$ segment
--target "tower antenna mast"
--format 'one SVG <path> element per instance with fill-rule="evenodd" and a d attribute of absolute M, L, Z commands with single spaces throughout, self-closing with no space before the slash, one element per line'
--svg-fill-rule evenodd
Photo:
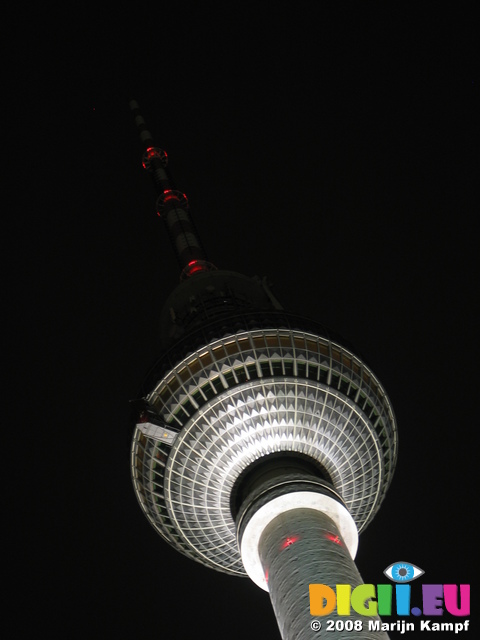
<path fill-rule="evenodd" d="M 181 278 L 185 279 L 193 275 L 215 269 L 214 265 L 208 261 L 191 217 L 189 210 L 188 200 L 185 194 L 175 189 L 174 184 L 167 167 L 168 163 L 167 153 L 162 149 L 155 146 L 152 136 L 140 112 L 139 105 L 135 100 L 131 100 L 130 105 L 138 130 L 140 138 L 145 147 L 142 162 L 143 166 L 151 175 L 157 194 L 157 199 L 156 203 L 157 213 L 164 221 L 181 269 Z"/>

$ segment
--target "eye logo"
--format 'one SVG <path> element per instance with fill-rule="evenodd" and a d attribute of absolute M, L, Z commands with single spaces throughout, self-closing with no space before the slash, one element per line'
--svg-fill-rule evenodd
<path fill-rule="evenodd" d="M 392 564 L 384 570 L 384 574 L 391 580 L 398 583 L 407 583 L 415 579 L 424 574 L 424 571 L 415 565 L 411 564 L 411 563 L 399 561 Z"/>

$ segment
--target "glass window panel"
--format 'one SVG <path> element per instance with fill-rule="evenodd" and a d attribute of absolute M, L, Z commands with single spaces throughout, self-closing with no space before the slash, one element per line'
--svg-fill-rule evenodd
<path fill-rule="evenodd" d="M 252 349 L 249 338 L 241 338 L 243 339 L 239 339 L 238 343 L 241 350 L 243 351 L 247 351 Z"/>
<path fill-rule="evenodd" d="M 195 359 L 189 362 L 188 365 L 192 373 L 193 374 L 197 374 L 201 369 L 200 361 L 196 358 Z"/>
<path fill-rule="evenodd" d="M 218 346 L 214 347 L 212 350 L 214 357 L 217 361 L 225 357 L 225 350 L 222 344 Z"/>
<path fill-rule="evenodd" d="M 329 356 L 329 350 L 328 346 L 322 343 L 320 343 L 319 346 L 319 350 L 322 355 Z"/>
<path fill-rule="evenodd" d="M 294 343 L 296 348 L 301 349 L 305 349 L 305 341 L 303 337 L 295 336 L 294 339 Z"/>
<path fill-rule="evenodd" d="M 340 351 L 334 348 L 332 348 L 332 358 L 339 362 L 341 362 L 341 356 Z"/>
<path fill-rule="evenodd" d="M 351 368 L 352 364 L 352 359 L 345 354 L 342 354 L 342 363 L 348 367 L 349 368 Z"/>
<path fill-rule="evenodd" d="M 209 351 L 200 355 L 200 358 L 203 368 L 207 368 L 212 362 L 212 357 Z"/>
<path fill-rule="evenodd" d="M 265 341 L 263 336 L 256 336 L 254 337 L 253 338 L 253 343 L 255 348 L 259 349 L 263 349 L 265 346 Z"/>
<path fill-rule="evenodd" d="M 292 344 L 292 342 L 290 336 L 287 336 L 281 335 L 279 338 L 281 346 L 289 348 L 291 348 Z"/>
<path fill-rule="evenodd" d="M 229 342 L 225 344 L 225 348 L 227 352 L 227 354 L 232 355 L 237 354 L 238 352 L 238 347 L 235 341 L 231 342 Z"/>

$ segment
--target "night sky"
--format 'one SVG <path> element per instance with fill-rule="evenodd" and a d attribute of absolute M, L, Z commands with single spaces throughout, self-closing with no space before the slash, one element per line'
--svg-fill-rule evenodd
<path fill-rule="evenodd" d="M 157 145 L 167 150 L 175 183 L 189 198 L 193 216 L 210 260 L 221 268 L 270 278 L 276 298 L 289 310 L 325 323 L 353 343 L 388 391 L 398 422 L 400 445 L 396 473 L 382 508 L 361 538 L 356 562 L 365 582 L 384 582 L 383 569 L 401 559 L 426 571 L 421 581 L 432 583 L 478 583 L 473 567 L 478 419 L 478 204 L 473 192 L 478 173 L 479 73 L 472 2 L 440 12 L 416 3 L 199 3 L 194 11 L 185 3 L 160 3 L 114 11 L 65 8 L 50 17 L 39 9 L 12 20 L 6 69 L 9 82 L 7 129 L 14 143 L 5 149 L 10 174 L 5 226 L 7 346 L 13 356 L 6 375 L 12 387 L 5 405 L 14 412 L 6 430 L 4 454 L 14 465 L 5 493 L 20 487 L 11 518 L 19 545 L 12 584 L 16 625 L 31 633 L 70 638 L 230 638 L 280 638 L 268 596 L 249 581 L 216 573 L 180 555 L 160 539 L 138 507 L 130 481 L 127 437 L 130 409 L 143 378 L 158 356 L 158 321 L 163 302 L 178 281 L 178 268 L 161 220 L 155 214 L 155 190 L 141 166 L 142 149 L 127 102 L 136 98 Z"/>

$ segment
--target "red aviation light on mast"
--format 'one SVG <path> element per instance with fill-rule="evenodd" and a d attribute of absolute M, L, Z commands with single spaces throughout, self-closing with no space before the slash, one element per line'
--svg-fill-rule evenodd
<path fill-rule="evenodd" d="M 170 189 L 166 189 L 158 198 L 156 204 L 157 211 L 157 215 L 161 217 L 164 212 L 166 204 L 169 202 L 174 201 L 176 206 L 177 204 L 179 208 L 186 210 L 188 209 L 188 200 L 185 194 L 179 191 Z"/>
<path fill-rule="evenodd" d="M 167 202 L 171 200 L 179 200 L 179 197 L 178 192 L 171 190 L 165 190 L 163 196 L 163 202 Z M 186 200 L 186 198 L 185 194 L 182 194 L 184 199 Z"/>
<path fill-rule="evenodd" d="M 149 170 L 151 169 L 151 161 L 155 159 L 159 160 L 164 169 L 167 165 L 168 161 L 168 157 L 166 152 L 162 149 L 153 146 L 149 146 L 144 153 L 142 159 L 142 165 L 144 169 Z"/>
<path fill-rule="evenodd" d="M 198 260 L 194 260 L 190 262 L 189 262 L 187 266 L 189 270 L 189 275 L 193 275 L 196 272 L 205 270 L 205 268 L 203 264 L 200 263 L 202 262 Z"/>
<path fill-rule="evenodd" d="M 187 278 L 197 273 L 210 271 L 216 269 L 213 265 L 207 261 L 199 259 L 197 259 L 189 262 L 182 272 L 181 277 L 182 280 Z"/>

